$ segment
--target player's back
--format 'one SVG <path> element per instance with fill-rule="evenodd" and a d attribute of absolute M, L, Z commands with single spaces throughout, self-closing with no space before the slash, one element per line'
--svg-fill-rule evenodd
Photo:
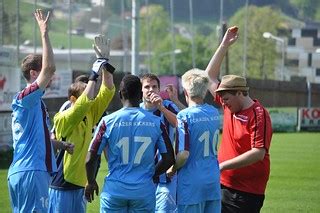
<path fill-rule="evenodd" d="M 152 179 L 155 171 L 154 155 L 158 147 L 164 146 L 162 135 L 160 118 L 151 114 L 143 109 L 134 107 L 130 108 L 124 108 L 102 119 L 106 126 L 106 131 L 104 135 L 106 141 L 109 169 L 109 173 L 107 177 L 105 186 L 107 190 L 107 192 L 114 196 L 132 198 L 143 197 L 147 195 L 146 191 L 152 193 L 154 186 Z"/>
<path fill-rule="evenodd" d="M 14 156 L 13 161 L 9 169 L 8 174 L 9 176 L 17 172 L 33 170 L 44 171 L 55 171 L 56 169 L 52 146 L 50 141 L 48 128 L 47 124 L 49 123 L 46 108 L 41 98 L 43 95 L 43 91 L 39 89 L 38 84 L 33 83 L 18 93 L 14 98 L 12 104 L 12 125 Z"/>
<path fill-rule="evenodd" d="M 201 202 L 207 200 L 213 199 L 213 194 L 220 193 L 218 188 L 219 184 L 219 174 L 220 176 L 216 152 L 217 154 L 217 147 L 219 131 L 219 115 L 218 110 L 211 106 L 206 104 L 186 108 L 179 112 L 177 116 L 179 123 L 179 140 L 183 142 L 186 148 L 184 150 L 189 150 L 189 157 L 186 163 L 178 172 L 178 191 L 183 192 L 178 194 L 178 204 L 189 204 Z"/>

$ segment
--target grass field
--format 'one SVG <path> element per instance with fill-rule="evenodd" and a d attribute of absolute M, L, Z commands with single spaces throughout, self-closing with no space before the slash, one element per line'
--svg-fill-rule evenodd
<path fill-rule="evenodd" d="M 265 202 L 262 211 L 263 213 L 270 212 L 320 212 L 320 133 L 277 133 L 273 136 L 270 154 L 271 152 L 271 172 L 270 179 L 268 183 Z M 10 212 L 9 199 L 8 195 L 6 178 L 7 174 L 7 170 L 0 170 L 0 187 L 1 191 L 0 198 L 0 205 L 2 213 Z M 88 205 L 87 212 L 94 213 L 99 212 L 99 200 L 97 197 L 94 202 Z M 98 178 L 98 182 L 101 187 L 104 177 L 107 173 L 107 167 L 105 163 L 102 163 Z"/>

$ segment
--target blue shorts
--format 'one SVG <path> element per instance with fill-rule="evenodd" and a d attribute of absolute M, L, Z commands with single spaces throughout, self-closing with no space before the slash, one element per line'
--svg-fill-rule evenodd
<path fill-rule="evenodd" d="M 170 183 L 161 183 L 157 184 L 156 193 L 156 203 L 155 212 L 158 213 L 173 213 L 177 211 L 176 198 L 176 191 L 177 187 L 176 180 L 177 180 L 175 175 L 175 178 L 172 179 Z"/>
<path fill-rule="evenodd" d="M 120 213 L 149 212 L 154 212 L 155 208 L 155 196 L 151 196 L 145 199 L 129 200 L 128 199 L 116 198 L 107 194 L 108 193 L 101 193 L 100 198 L 100 212 L 103 213 Z"/>
<path fill-rule="evenodd" d="M 178 205 L 178 213 L 216 213 L 220 213 L 221 211 L 221 200 L 212 200 L 208 201 L 205 201 L 198 204 L 190 205 Z"/>
<path fill-rule="evenodd" d="M 48 212 L 52 213 L 61 212 L 61 213 L 66 212 L 85 213 L 86 211 L 86 206 L 87 202 L 84 196 L 84 189 L 68 190 L 60 190 L 49 188 L 49 203 Z"/>
<path fill-rule="evenodd" d="M 26 171 L 24 172 L 19 172 L 12 175 L 8 178 L 8 182 L 9 192 L 11 200 L 11 205 L 14 212 L 47 212 L 48 206 L 48 191 L 50 179 L 49 173 L 44 171 Z"/>

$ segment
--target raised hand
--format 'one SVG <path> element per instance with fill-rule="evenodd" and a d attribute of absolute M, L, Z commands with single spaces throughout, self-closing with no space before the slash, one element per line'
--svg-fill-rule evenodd
<path fill-rule="evenodd" d="M 50 12 L 48 12 L 45 16 L 44 13 L 41 9 L 36 9 L 35 13 L 34 14 L 35 17 L 39 26 L 40 31 L 43 35 L 44 34 L 48 32 L 48 21 L 50 16 Z"/>
<path fill-rule="evenodd" d="M 238 28 L 237 26 L 233 26 L 233 27 L 228 28 L 223 38 L 222 43 L 224 45 L 229 46 L 233 44 L 238 38 L 239 36 L 238 32 Z"/>
<path fill-rule="evenodd" d="M 172 85 L 174 84 L 169 84 L 165 87 L 165 91 L 168 93 L 170 100 L 175 101 L 173 100 L 178 100 L 178 94 L 177 89 Z"/>
<path fill-rule="evenodd" d="M 109 59 L 110 53 L 110 39 L 108 39 L 103 35 L 97 35 L 96 37 L 95 35 L 93 47 L 95 51 L 97 59 L 98 58 L 102 58 Z"/>
<path fill-rule="evenodd" d="M 96 81 L 97 81 L 97 79 L 100 75 L 102 68 L 103 67 L 107 64 L 107 59 L 102 58 L 99 58 L 93 63 L 92 67 L 92 71 L 89 77 L 89 80 Z"/>

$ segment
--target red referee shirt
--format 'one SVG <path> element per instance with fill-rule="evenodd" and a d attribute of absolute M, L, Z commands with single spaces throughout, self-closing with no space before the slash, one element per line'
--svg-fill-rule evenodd
<path fill-rule="evenodd" d="M 266 148 L 266 154 L 263 160 L 248 166 L 238 169 L 226 170 L 221 172 L 221 184 L 233 189 L 256 194 L 264 194 L 269 177 L 270 169 L 269 149 L 272 135 L 272 131 L 271 120 L 269 114 L 263 106 L 256 100 L 254 100 L 255 103 L 249 108 L 237 113 L 231 113 L 227 107 L 224 108 L 222 142 L 219 149 L 218 156 L 219 163 L 220 162 L 231 159 L 253 148 Z M 221 105 L 221 99 L 218 95 L 217 102 Z"/>

